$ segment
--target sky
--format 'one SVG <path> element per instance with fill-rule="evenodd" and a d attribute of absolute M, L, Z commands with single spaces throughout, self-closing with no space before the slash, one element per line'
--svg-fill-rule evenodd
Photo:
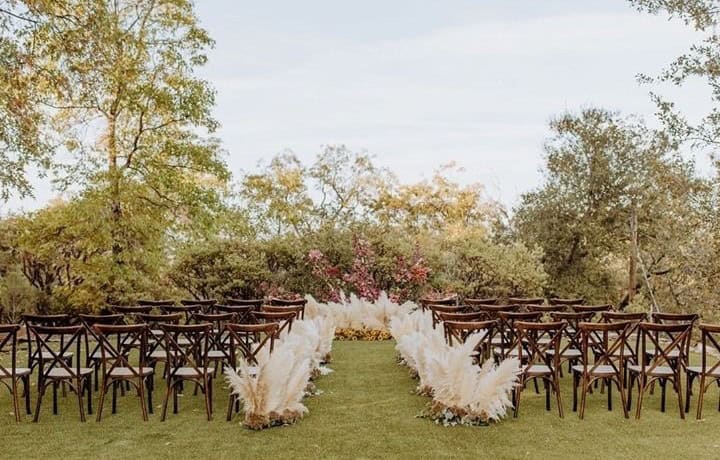
<path fill-rule="evenodd" d="M 218 89 L 215 115 L 222 126 L 216 135 L 222 140 L 230 169 L 236 177 L 279 152 L 290 150 L 309 164 L 326 144 L 339 144 L 374 155 L 377 165 L 388 167 L 406 182 L 429 178 L 438 167 L 453 161 L 464 169 L 455 178 L 464 183 L 479 182 L 485 185 L 488 196 L 511 208 L 522 194 L 542 184 L 543 142 L 549 135 L 548 123 L 553 116 L 595 106 L 643 116 L 652 126 L 655 108 L 647 93 L 653 88 L 637 84 L 638 73 L 653 74 L 701 38 L 680 21 L 636 12 L 625 0 L 391 0 L 338 1 L 334 0 L 195 0 L 200 22 L 217 42 L 207 66 L 198 72 Z M 709 98 L 700 84 L 678 93 L 690 116 L 701 115 Z M 57 195 L 47 180 L 38 180 L 35 199 L 9 201 L 10 209 L 35 209 Z M 711 173 L 710 160 L 702 153 L 694 157 L 701 173 Z"/>

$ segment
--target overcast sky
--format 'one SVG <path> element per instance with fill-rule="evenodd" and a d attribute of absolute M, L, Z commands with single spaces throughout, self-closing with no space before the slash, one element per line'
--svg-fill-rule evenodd
<path fill-rule="evenodd" d="M 331 0 L 281 1 L 197 0 L 197 10 L 202 23 L 218 43 L 201 75 L 211 81 L 218 91 L 216 115 L 222 125 L 220 133 L 233 174 L 254 169 L 260 161 L 288 148 L 304 160 L 311 161 L 323 144 L 346 144 L 350 149 L 368 151 L 407 182 L 429 176 L 439 165 L 454 161 L 466 169 L 458 180 L 485 183 L 489 196 L 512 207 L 521 193 L 541 184 L 542 144 L 548 134 L 547 122 L 553 115 L 594 105 L 653 118 L 654 107 L 648 96 L 649 89 L 635 82 L 638 72 L 654 73 L 700 38 L 680 22 L 636 12 L 624 0 L 482 0 L 367 0 L 357 2 Z M 56 195 L 45 181 L 38 181 L 37 199 L 9 202 L 11 208 L 34 209 Z M 684 95 L 690 111 L 699 113 L 707 96 L 698 89 L 689 89 Z M 710 172 L 709 160 L 702 154 L 696 159 L 700 170 Z"/>

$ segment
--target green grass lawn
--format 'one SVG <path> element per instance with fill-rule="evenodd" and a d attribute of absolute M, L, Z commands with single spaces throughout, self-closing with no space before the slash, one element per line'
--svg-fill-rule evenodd
<path fill-rule="evenodd" d="M 647 399 L 641 421 L 625 420 L 617 406 L 613 412 L 606 411 L 604 395 L 590 396 L 585 420 L 581 422 L 571 410 L 571 379 L 563 378 L 566 417 L 560 420 L 554 406 L 551 412 L 544 411 L 544 395 L 537 395 L 531 390 L 524 392 L 521 417 L 485 427 L 443 427 L 419 416 L 429 399 L 412 394 L 417 381 L 410 379 L 407 369 L 395 363 L 394 341 L 380 342 L 335 342 L 333 351 L 335 372 L 319 379 L 317 385 L 324 393 L 306 400 L 311 413 L 296 425 L 255 432 L 242 428 L 239 418 L 228 424 L 224 416 L 227 393 L 222 382 L 216 386 L 215 402 L 216 416 L 212 423 L 205 420 L 201 397 L 193 397 L 190 390 L 181 400 L 180 413 L 160 422 L 158 409 L 147 423 L 142 423 L 137 398 L 126 395 L 119 404 L 119 413 L 111 416 L 108 403 L 101 424 L 91 420 L 84 424 L 79 422 L 75 399 L 70 396 L 61 401 L 60 415 L 52 416 L 50 397 L 45 400 L 39 425 L 32 423 L 28 417 L 20 424 L 14 423 L 7 392 L 0 393 L 0 450 L 2 458 L 138 458 L 359 458 L 614 458 L 625 457 L 648 458 L 718 458 L 720 454 L 720 414 L 717 410 L 718 389 L 714 386 L 707 395 L 704 421 L 694 419 L 694 402 L 687 420 L 680 421 L 674 399 L 669 398 L 668 413 L 659 411 L 659 392 Z M 154 404 L 161 404 L 164 389 L 159 384 Z"/>

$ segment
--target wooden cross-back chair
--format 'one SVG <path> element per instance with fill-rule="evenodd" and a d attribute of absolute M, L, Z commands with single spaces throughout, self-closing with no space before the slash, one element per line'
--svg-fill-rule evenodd
<path fill-rule="evenodd" d="M 11 359 L 5 365 L 3 361 L 0 361 L 0 381 L 9 391 L 12 399 L 14 416 L 17 422 L 21 422 L 21 415 L 18 397 L 18 385 L 21 381 L 23 385 L 25 404 L 25 410 L 27 414 L 31 414 L 30 405 L 30 378 L 31 370 L 28 368 L 21 368 L 17 367 L 17 338 L 18 332 L 21 328 L 21 324 L 2 324 L 0 327 L 0 353 L 9 353 Z"/>
<path fill-rule="evenodd" d="M 295 314 L 295 319 L 304 319 L 304 314 L 305 306 L 284 306 L 270 305 L 266 305 L 262 307 L 262 312 L 283 313 L 291 313 L 291 312 Z"/>
<path fill-rule="evenodd" d="M 296 312 L 278 312 L 260 311 L 258 312 L 253 312 L 252 314 L 257 323 L 278 323 L 279 325 L 278 336 L 284 332 L 290 332 L 292 329 L 292 324 L 296 317 Z"/>
<path fill-rule="evenodd" d="M 628 389 L 628 404 L 630 408 L 632 391 L 635 381 L 638 386 L 638 399 L 635 417 L 639 420 L 641 413 L 644 395 L 654 382 L 658 382 L 661 387 L 661 411 L 665 412 L 666 387 L 668 383 L 672 383 L 672 388 L 677 393 L 680 415 L 684 420 L 685 412 L 683 406 L 683 398 L 681 388 L 681 375 L 685 373 L 687 359 L 686 352 L 693 323 L 665 324 L 642 322 L 638 325 L 641 339 L 640 365 L 629 365 L 630 383 Z M 648 343 L 653 347 L 650 353 Z"/>
<path fill-rule="evenodd" d="M 246 306 L 255 307 L 258 309 L 265 303 L 264 299 L 260 298 L 254 299 L 247 299 L 227 298 L 224 305 L 233 306 Z"/>
<path fill-rule="evenodd" d="M 155 308 L 166 306 L 174 305 L 177 303 L 171 299 L 157 300 L 145 299 L 141 299 L 137 301 L 137 306 L 149 306 Z"/>
<path fill-rule="evenodd" d="M 229 341 L 229 365 L 233 370 L 237 370 L 238 357 L 247 362 L 249 366 L 257 366 L 258 362 L 258 355 L 262 350 L 267 349 L 270 354 L 273 351 L 275 342 L 278 336 L 281 324 L 273 322 L 261 324 L 237 324 L 229 323 L 224 326 L 227 333 Z M 234 406 L 236 411 L 239 411 L 239 399 L 237 395 L 231 392 L 229 398 L 227 413 L 227 421 L 231 420 Z"/>
<path fill-rule="evenodd" d="M 218 371 L 231 364 L 230 341 L 230 336 L 225 326 L 234 322 L 236 316 L 232 313 L 220 313 L 210 314 L 198 313 L 193 316 L 194 321 L 200 323 L 209 323 L 213 326 L 209 336 L 209 343 L 208 360 L 210 364 L 214 364 L 215 376 L 217 376 Z"/>
<path fill-rule="evenodd" d="M 473 310 L 478 311 L 485 312 L 488 316 L 489 319 L 498 319 L 499 313 L 504 312 L 517 312 L 521 309 L 521 305 L 493 305 L 482 304 L 478 305 L 473 305 Z"/>
<path fill-rule="evenodd" d="M 626 399 L 624 359 L 622 359 L 627 341 L 627 336 L 633 325 L 631 321 L 596 323 L 587 321 L 578 323 L 577 327 L 580 333 L 581 341 L 582 364 L 572 366 L 573 384 L 573 411 L 577 411 L 578 397 L 578 386 L 582 387 L 579 417 L 584 418 L 587 396 L 596 381 L 601 381 L 607 386 L 608 410 L 612 410 L 612 383 L 616 384 L 621 397 L 622 408 L 625 418 L 629 417 Z M 592 311 L 584 314 L 593 315 Z"/>
<path fill-rule="evenodd" d="M 202 313 L 212 313 L 216 304 L 217 304 L 217 300 L 213 299 L 199 299 L 195 300 L 189 299 L 180 300 L 180 305 L 185 306 L 191 306 L 200 305 Z"/>
<path fill-rule="evenodd" d="M 66 358 L 68 351 L 73 350 L 75 356 L 80 356 L 82 344 L 85 340 L 86 330 L 83 325 L 73 325 L 69 326 L 31 326 L 37 348 L 40 352 L 39 371 L 38 396 L 33 422 L 37 422 L 39 418 L 42 400 L 47 389 L 51 384 L 53 388 L 53 413 L 57 415 L 57 389 L 59 384 L 68 384 L 77 396 L 81 421 L 85 422 L 85 411 L 83 403 L 83 396 L 87 391 L 87 405 L 88 413 L 92 415 L 92 399 L 91 376 L 94 369 L 81 366 L 81 359 L 76 359 L 74 364 Z M 58 351 L 52 344 L 54 339 L 58 339 L 61 344 Z"/>
<path fill-rule="evenodd" d="M 39 365 L 42 353 L 48 359 L 52 357 L 48 352 L 38 348 L 34 339 L 34 327 L 39 326 L 52 327 L 67 326 L 71 324 L 72 318 L 66 314 L 47 315 L 27 314 L 22 314 L 22 320 L 25 325 L 26 333 L 28 357 L 28 363 L 27 367 L 32 371 Z M 72 350 L 66 350 L 63 356 L 65 360 L 71 363 L 75 355 Z M 65 336 L 61 335 L 57 338 L 59 347 L 63 349 Z M 40 378 L 40 374 L 38 374 L 38 379 Z"/>
<path fill-rule="evenodd" d="M 454 342 L 459 343 L 464 343 L 471 335 L 480 334 L 480 341 L 475 349 L 473 358 L 477 360 L 478 364 L 482 364 L 486 360 L 491 358 L 492 340 L 497 329 L 497 320 L 478 321 L 443 321 L 443 326 L 445 331 L 446 339 L 449 345 L 453 346 Z M 470 315 L 478 315 L 476 314 L 467 314 Z"/>
<path fill-rule="evenodd" d="M 441 321 L 440 314 L 447 313 L 460 313 L 466 311 L 467 307 L 458 305 L 433 305 L 435 304 L 427 306 L 431 313 L 432 323 L 433 329 Z"/>
<path fill-rule="evenodd" d="M 499 311 L 497 314 L 499 323 L 498 331 L 500 346 L 495 348 L 495 354 L 497 359 L 504 359 L 511 356 L 518 357 L 517 350 L 519 345 L 523 345 L 521 339 L 517 333 L 515 325 L 518 322 L 539 322 L 542 317 L 542 313 L 538 312 Z"/>
<path fill-rule="evenodd" d="M 145 314 L 141 313 L 136 316 L 139 323 L 147 325 L 148 329 L 148 338 L 145 356 L 145 363 L 155 370 L 158 362 L 162 362 L 166 364 L 164 373 L 166 374 L 168 370 L 167 359 L 167 353 L 164 347 L 164 340 L 165 330 L 161 325 L 168 324 L 179 325 L 183 318 L 182 313 L 166 314 Z"/>
<path fill-rule="evenodd" d="M 549 304 L 554 305 L 566 305 L 564 306 L 580 305 L 584 304 L 585 300 L 584 298 L 560 298 L 554 297 L 549 299 Z"/>
<path fill-rule="evenodd" d="M 699 320 L 699 315 L 694 313 L 669 313 L 655 312 L 650 315 L 652 322 L 660 324 L 689 324 L 692 328 Z M 689 364 L 687 360 L 690 355 L 690 341 L 688 339 L 684 357 L 685 356 L 686 360 L 681 363 L 678 363 L 678 350 L 673 350 L 671 354 L 672 360 L 671 365 L 676 367 L 681 365 L 687 367 Z M 655 351 L 654 350 L 648 348 L 647 352 L 650 357 Z"/>
<path fill-rule="evenodd" d="M 141 405 L 141 414 L 144 421 L 148 421 L 148 410 L 152 414 L 152 397 L 154 368 L 146 366 L 146 353 L 148 340 L 149 328 L 146 324 L 124 325 L 95 324 L 93 328 L 95 335 L 99 341 L 103 379 L 97 413 L 97 422 L 101 421 L 105 398 L 110 388 L 113 388 L 112 401 L 112 414 L 116 413 L 117 408 L 116 403 L 118 385 L 129 384 L 135 388 Z M 138 354 L 131 354 L 134 349 L 138 350 Z M 137 356 L 131 361 L 131 356 Z M 145 400 L 147 394 L 147 406 Z"/>
<path fill-rule="evenodd" d="M 463 312 L 456 313 L 448 312 L 449 313 L 442 312 L 438 312 L 439 321 L 444 324 L 444 322 L 448 321 L 463 322 L 472 322 L 483 321 L 488 319 L 487 314 L 483 312 L 471 312 L 467 313 Z M 447 328 L 443 325 L 443 331 L 446 342 L 449 340 Z"/>
<path fill-rule="evenodd" d="M 458 305 L 458 298 L 456 295 L 452 295 L 442 298 L 422 298 L 418 300 L 419 305 L 423 311 L 427 309 L 428 305 Z"/>
<path fill-rule="evenodd" d="M 252 316 L 252 312 L 258 311 L 263 302 L 259 306 L 251 305 L 216 305 L 215 308 L 216 313 L 229 313 L 234 315 L 233 323 L 250 324 L 255 323 L 256 319 Z"/>
<path fill-rule="evenodd" d="M 700 324 L 699 328 L 701 335 L 701 366 L 691 366 L 687 368 L 686 399 L 686 413 L 689 409 L 691 392 L 694 379 L 700 377 L 698 392 L 698 397 L 696 417 L 699 421 L 702 417 L 702 413 L 705 393 L 713 383 L 717 383 L 720 390 L 720 324 Z M 718 401 L 718 411 L 720 411 L 720 395 Z"/>
<path fill-rule="evenodd" d="M 564 312 L 568 310 L 569 306 L 560 304 L 556 305 L 550 304 L 530 304 L 525 306 L 525 309 L 530 312 L 540 312 L 545 314 L 549 314 L 553 312 Z"/>
<path fill-rule="evenodd" d="M 106 315 L 80 314 L 78 316 L 81 322 L 85 326 L 87 333 L 85 336 L 85 366 L 90 367 L 94 369 L 94 388 L 97 392 L 99 388 L 99 379 L 100 363 L 102 359 L 100 342 L 93 327 L 100 324 L 109 325 L 118 325 L 124 323 L 124 315 L 117 313 Z"/>
<path fill-rule="evenodd" d="M 155 307 L 152 305 L 145 305 L 123 306 L 115 305 L 117 306 L 111 306 L 111 311 L 118 314 L 122 314 L 124 316 L 126 324 L 132 324 L 136 322 L 137 315 L 142 314 L 150 314 Z"/>
<path fill-rule="evenodd" d="M 563 410 L 559 384 L 559 354 L 562 332 L 566 325 L 564 322 L 554 322 L 546 323 L 519 321 L 515 321 L 514 326 L 517 335 L 516 348 L 517 356 L 521 364 L 521 372 L 514 393 L 514 417 L 518 417 L 519 411 L 521 394 L 528 381 L 542 379 L 546 394 L 546 410 L 550 411 L 550 395 L 551 391 L 555 393 L 559 416 L 563 418 Z M 551 349 L 555 353 L 548 353 Z M 544 338 L 548 340 L 540 340 Z"/>
<path fill-rule="evenodd" d="M 186 381 L 194 382 L 204 395 L 205 408 L 208 422 L 212 419 L 212 394 L 213 376 L 208 362 L 209 340 L 212 324 L 208 323 L 181 325 L 164 323 L 160 325 L 164 332 L 163 338 L 166 354 L 166 360 L 168 367 L 166 378 L 167 387 L 163 405 L 161 421 L 166 419 L 168 402 L 171 395 L 173 396 L 173 413 L 178 413 L 178 395 L 181 385 Z"/>
<path fill-rule="evenodd" d="M 189 305 L 172 305 L 159 307 L 162 314 L 181 314 L 183 317 L 183 324 L 190 324 L 191 321 L 194 314 L 201 313 L 204 311 L 202 305 L 196 304 Z"/>
<path fill-rule="evenodd" d="M 571 305 L 570 308 L 575 312 L 594 312 L 593 320 L 599 319 L 602 312 L 613 311 L 614 309 L 613 305 L 609 304 L 604 304 L 600 305 Z"/>
<path fill-rule="evenodd" d="M 605 312 L 600 312 L 601 317 L 600 321 L 605 323 L 624 322 L 628 323 L 629 325 L 625 335 L 625 343 L 622 351 L 623 367 L 626 371 L 624 384 L 627 382 L 627 370 L 629 365 L 635 365 L 639 364 L 638 356 L 640 343 L 639 324 L 647 319 L 647 314 L 643 312 L 627 312 L 607 311 Z"/>
<path fill-rule="evenodd" d="M 541 297 L 534 297 L 530 298 L 520 297 L 511 297 L 507 299 L 509 304 L 524 305 L 539 305 L 544 303 L 545 299 Z"/>
<path fill-rule="evenodd" d="M 558 371 L 562 372 L 562 364 L 568 362 L 568 372 L 572 373 L 572 366 L 582 361 L 582 346 L 581 333 L 578 327 L 579 323 L 590 321 L 594 314 L 591 312 L 550 312 L 551 321 L 561 321 L 566 323 L 566 327 L 563 330 L 561 344 L 559 351 L 559 362 Z M 550 350 L 547 352 L 552 356 L 556 351 Z"/>
<path fill-rule="evenodd" d="M 493 297 L 489 298 L 464 298 L 464 304 L 469 305 L 496 305 L 499 300 L 497 297 Z"/>

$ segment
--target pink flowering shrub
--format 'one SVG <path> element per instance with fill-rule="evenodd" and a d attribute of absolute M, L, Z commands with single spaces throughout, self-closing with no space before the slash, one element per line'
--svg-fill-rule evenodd
<path fill-rule="evenodd" d="M 396 256 L 390 275 L 381 278 L 388 278 L 393 282 L 385 286 L 378 282 L 377 272 L 382 269 L 377 263 L 377 257 L 372 245 L 368 240 L 356 235 L 352 241 L 352 251 L 353 259 L 351 265 L 346 269 L 334 264 L 318 249 L 313 249 L 309 251 L 307 258 L 314 276 L 321 280 L 326 289 L 317 294 L 322 300 L 339 301 L 342 292 L 355 294 L 362 299 L 377 300 L 381 291 L 385 290 L 393 301 L 400 302 L 417 295 L 428 279 L 430 272 L 417 246 L 409 257 L 401 255 Z"/>

